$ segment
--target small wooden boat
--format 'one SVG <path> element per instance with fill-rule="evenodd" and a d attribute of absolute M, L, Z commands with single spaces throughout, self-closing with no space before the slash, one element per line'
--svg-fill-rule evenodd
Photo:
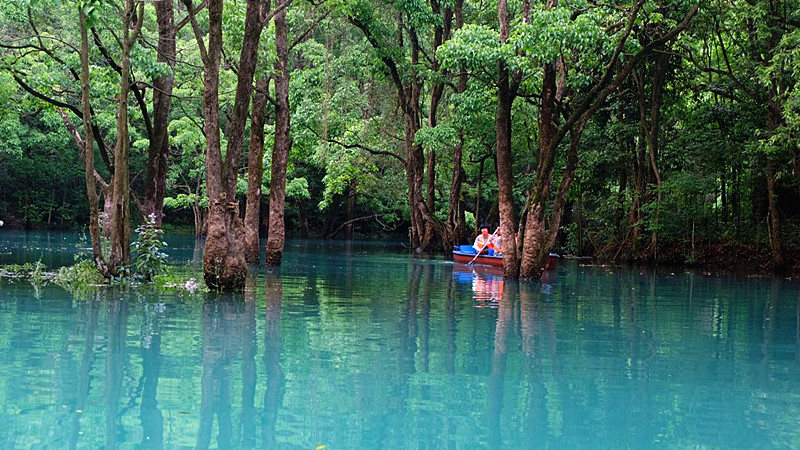
<path fill-rule="evenodd" d="M 490 249 L 490 254 L 482 254 L 476 257 L 477 251 L 470 245 L 460 245 L 453 248 L 453 258 L 456 263 L 464 264 L 468 264 L 474 260 L 474 264 L 478 264 L 488 266 L 499 268 L 503 268 L 503 257 L 496 255 Z M 552 270 L 556 270 L 560 256 L 551 252 L 544 268 L 545 271 Z"/>

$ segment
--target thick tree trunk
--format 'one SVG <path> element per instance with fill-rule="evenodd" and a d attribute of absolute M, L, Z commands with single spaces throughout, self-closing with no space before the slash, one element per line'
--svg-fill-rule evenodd
<path fill-rule="evenodd" d="M 266 120 L 266 113 L 267 93 L 269 86 L 269 77 L 261 77 L 256 84 L 256 91 L 254 96 L 250 137 L 248 155 L 248 186 L 244 224 L 245 230 L 245 259 L 250 264 L 258 264 L 260 251 L 259 228 L 261 201 L 261 190 L 263 178 L 264 127 Z"/>
<path fill-rule="evenodd" d="M 243 138 L 253 86 L 253 81 L 257 60 L 258 42 L 263 25 L 262 14 L 262 0 L 247 0 L 244 35 L 240 57 L 236 91 L 232 117 L 229 123 L 229 138 L 224 163 L 219 150 L 219 133 L 218 88 L 219 58 L 221 47 L 221 0 L 218 5 L 216 1 L 209 3 L 209 42 L 206 61 L 206 83 L 211 82 L 213 86 L 206 85 L 207 92 L 212 87 L 213 99 L 204 95 L 206 102 L 206 135 L 209 140 L 207 160 L 207 183 L 209 195 L 209 213 L 208 232 L 204 260 L 204 276 L 208 287 L 220 290 L 238 290 L 243 289 L 247 271 L 244 248 L 245 235 L 243 223 L 239 216 L 239 206 L 236 197 L 237 174 L 241 158 Z M 212 117 L 214 130 L 213 153 L 209 122 Z M 209 74 L 215 77 L 211 81 Z M 216 185 L 211 190 L 212 182 Z"/>
<path fill-rule="evenodd" d="M 275 41 L 277 57 L 275 64 L 275 93 L 276 97 L 275 128 L 275 136 L 272 159 L 270 194 L 269 230 L 266 248 L 266 265 L 271 266 L 276 266 L 281 264 L 285 240 L 285 228 L 284 219 L 286 184 L 286 175 L 288 156 L 291 147 L 290 126 L 288 52 L 288 29 L 286 19 L 286 10 L 284 7 L 275 17 Z"/>
<path fill-rule="evenodd" d="M 524 226 L 520 233 L 520 238 L 523 243 L 523 249 L 520 266 L 520 277 L 524 279 L 538 278 L 543 266 L 541 262 L 546 237 L 545 220 L 545 208 L 548 200 L 554 161 L 558 143 L 557 136 L 558 128 L 557 124 L 558 116 L 558 92 L 555 64 L 546 64 L 543 69 L 542 100 L 539 109 L 539 154 L 537 164 L 537 176 L 535 184 L 528 195 L 527 214 Z"/>
<path fill-rule="evenodd" d="M 233 190 L 223 184 L 223 164 L 221 152 L 218 97 L 220 61 L 222 45 L 222 0 L 209 0 L 207 7 L 209 16 L 208 45 L 204 62 L 205 67 L 203 100 L 205 117 L 204 130 L 207 139 L 206 168 L 207 193 L 209 199 L 208 230 L 203 259 L 204 277 L 207 286 L 212 289 L 224 291 L 243 289 L 247 270 L 241 243 L 242 228 L 241 221 L 238 217 L 238 203 L 229 194 Z"/>
<path fill-rule="evenodd" d="M 513 176 L 511 146 L 511 110 L 514 97 L 511 90 L 509 69 L 504 62 L 500 61 L 497 66 L 499 71 L 495 130 L 496 136 L 498 194 L 498 203 L 500 227 L 503 238 L 502 242 L 504 276 L 511 279 L 517 279 L 519 275 L 519 262 L 515 240 L 515 218 L 513 192 Z M 500 41 L 505 42 L 509 36 L 509 21 L 507 0 L 498 0 L 498 16 L 500 27 Z"/>
<path fill-rule="evenodd" d="M 148 152 L 148 161 L 143 204 L 143 214 L 152 215 L 156 225 L 161 227 L 163 216 L 163 202 L 165 194 L 168 158 L 170 145 L 168 127 L 172 93 L 174 82 L 174 74 L 170 74 L 156 78 L 153 82 L 153 130 Z M 172 0 L 154 1 L 159 34 L 157 54 L 157 61 L 165 63 L 174 69 L 176 53 L 176 30 L 174 22 L 174 9 Z"/>
<path fill-rule="evenodd" d="M 422 193 L 422 185 L 424 161 L 423 149 L 418 145 L 414 144 L 414 139 L 416 134 L 419 129 L 419 115 L 417 109 L 413 108 L 404 114 L 404 134 L 406 150 L 406 170 L 408 191 L 408 195 L 411 223 L 411 245 L 413 249 L 421 249 L 424 239 L 425 223 L 421 208 L 424 204 Z"/>

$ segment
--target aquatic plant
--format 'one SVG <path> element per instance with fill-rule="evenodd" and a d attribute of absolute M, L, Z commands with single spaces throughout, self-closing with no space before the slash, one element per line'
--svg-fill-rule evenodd
<path fill-rule="evenodd" d="M 168 255 L 160 250 L 168 244 L 161 240 L 163 232 L 155 223 L 155 216 L 151 214 L 135 231 L 138 235 L 138 241 L 132 244 L 132 252 L 135 257 L 132 267 L 132 277 L 137 280 L 150 281 L 156 276 L 164 272 L 167 268 L 167 263 Z"/>
<path fill-rule="evenodd" d="M 105 281 L 102 276 L 98 271 L 93 261 L 85 259 L 75 263 L 74 265 L 60 268 L 53 278 L 52 281 L 56 284 L 71 292 L 82 290 L 102 285 Z"/>

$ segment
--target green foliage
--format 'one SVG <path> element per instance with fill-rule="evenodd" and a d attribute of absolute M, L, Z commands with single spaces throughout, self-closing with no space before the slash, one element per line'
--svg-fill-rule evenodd
<path fill-rule="evenodd" d="M 132 244 L 132 253 L 134 258 L 132 267 L 133 271 L 133 277 L 138 280 L 150 281 L 157 275 L 164 272 L 167 268 L 168 255 L 160 250 L 167 244 L 161 240 L 163 231 L 155 225 L 154 218 L 151 217 L 134 230 L 138 236 L 138 240 Z"/>
<path fill-rule="evenodd" d="M 98 271 L 96 266 L 92 260 L 87 259 L 78 261 L 74 265 L 60 268 L 53 279 L 54 283 L 71 292 L 83 292 L 94 287 L 104 284 L 104 279 Z"/>
<path fill-rule="evenodd" d="M 307 179 L 303 177 L 295 178 L 288 181 L 286 185 L 286 197 L 292 199 L 310 199 L 309 186 Z"/>
<path fill-rule="evenodd" d="M 30 281 L 33 284 L 41 284 L 45 266 L 39 261 L 38 261 L 33 263 L 13 264 L 4 265 L 0 266 L 0 279 L 22 279 Z"/>

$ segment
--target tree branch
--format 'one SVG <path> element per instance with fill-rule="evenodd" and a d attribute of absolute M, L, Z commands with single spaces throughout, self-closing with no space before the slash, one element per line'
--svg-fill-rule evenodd
<path fill-rule="evenodd" d="M 58 108 L 66 109 L 72 112 L 80 118 L 84 118 L 82 112 L 79 108 L 64 102 L 49 97 L 29 86 L 19 75 L 17 71 L 11 70 L 12 76 L 19 86 L 31 95 L 41 100 Z M 113 166 L 108 155 L 107 149 L 101 137 L 100 131 L 94 123 L 92 123 L 92 132 L 100 150 L 101 157 L 109 171 L 113 173 Z"/>
<path fill-rule="evenodd" d="M 355 148 L 360 149 L 366 151 L 371 154 L 376 155 L 380 155 L 389 156 L 398 160 L 405 166 L 406 162 L 404 158 L 392 152 L 373 149 L 361 144 L 349 144 L 330 138 L 323 138 L 314 130 L 310 127 L 306 126 L 306 130 L 307 129 L 321 140 L 338 145 L 345 148 L 351 149 Z"/>

